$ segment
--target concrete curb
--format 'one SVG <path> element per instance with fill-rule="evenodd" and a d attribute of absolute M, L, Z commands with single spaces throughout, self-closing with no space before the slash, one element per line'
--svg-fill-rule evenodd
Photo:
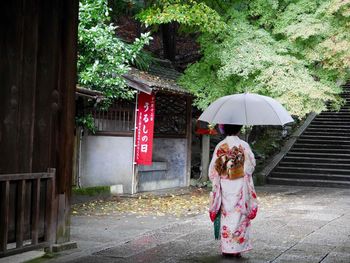
<path fill-rule="evenodd" d="M 44 250 L 33 250 L 35 251 L 30 251 L 19 254 L 13 255 L 14 256 L 9 256 L 4 258 L 0 258 L 0 263 L 19 263 L 26 262 L 43 257 L 45 254 Z"/>

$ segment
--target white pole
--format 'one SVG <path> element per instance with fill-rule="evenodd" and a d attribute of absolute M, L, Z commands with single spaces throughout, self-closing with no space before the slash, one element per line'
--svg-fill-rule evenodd
<path fill-rule="evenodd" d="M 139 92 L 137 92 L 136 95 L 135 107 L 134 120 L 134 129 L 133 144 L 132 163 L 132 185 L 131 194 L 137 193 L 136 192 L 136 186 L 135 181 L 137 174 L 137 169 L 135 159 L 136 142 L 137 130 L 137 122 L 138 104 L 138 96 Z"/>
<path fill-rule="evenodd" d="M 209 161 L 210 157 L 210 135 L 202 135 L 202 145 L 201 172 L 200 181 L 202 181 L 203 182 L 208 180 Z"/>
<path fill-rule="evenodd" d="M 80 127 L 77 129 L 79 133 L 79 142 L 78 159 L 78 164 L 77 181 L 78 187 L 81 188 L 81 171 L 82 163 L 81 165 L 82 160 L 81 156 L 82 152 L 82 144 L 83 132 L 84 132 L 82 128 Z"/>

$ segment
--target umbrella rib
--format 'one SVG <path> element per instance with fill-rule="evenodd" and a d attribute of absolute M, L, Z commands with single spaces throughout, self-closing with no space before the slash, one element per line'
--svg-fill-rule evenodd
<path fill-rule="evenodd" d="M 213 116 L 213 121 L 215 119 L 216 115 L 219 111 L 224 105 L 225 104 L 229 101 L 229 98 L 227 98 L 225 102 L 220 105 L 222 106 L 218 107 L 218 108 Z"/>
<path fill-rule="evenodd" d="M 244 99 L 245 113 L 246 125 L 248 125 L 247 111 L 246 98 L 246 94 L 244 94 Z"/>
<path fill-rule="evenodd" d="M 280 121 L 280 122 L 283 126 L 281 118 L 279 116 L 276 112 L 274 108 L 270 103 L 268 100 L 265 100 L 269 106 L 275 114 Z"/>

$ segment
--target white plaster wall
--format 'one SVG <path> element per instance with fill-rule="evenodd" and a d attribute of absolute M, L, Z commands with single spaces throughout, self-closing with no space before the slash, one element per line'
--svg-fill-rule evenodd
<path fill-rule="evenodd" d="M 124 193 L 131 193 L 132 187 L 132 161 L 133 137 L 98 136 L 84 136 L 82 141 L 81 162 L 81 171 L 80 178 L 82 187 L 101 186 L 105 186 L 117 184 L 123 184 Z"/>

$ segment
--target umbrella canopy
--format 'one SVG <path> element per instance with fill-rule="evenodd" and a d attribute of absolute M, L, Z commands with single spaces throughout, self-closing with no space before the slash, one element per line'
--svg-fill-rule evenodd
<path fill-rule="evenodd" d="M 249 125 L 282 125 L 294 121 L 285 108 L 277 101 L 269 97 L 256 94 L 245 93 L 243 94 L 238 94 L 221 97 L 215 101 L 203 112 L 199 118 L 199 120 L 211 123 Z"/>

